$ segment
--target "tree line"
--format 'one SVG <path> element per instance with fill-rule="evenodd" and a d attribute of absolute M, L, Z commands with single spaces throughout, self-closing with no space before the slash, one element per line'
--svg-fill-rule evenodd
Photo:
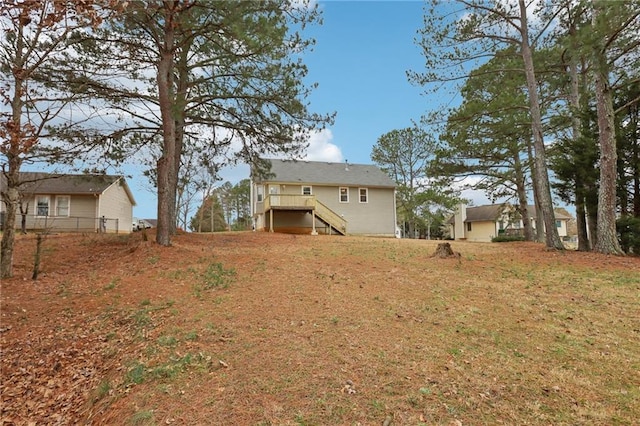
<path fill-rule="evenodd" d="M 490 199 L 511 199 L 522 218 L 529 218 L 530 193 L 537 211 L 536 235 L 524 219 L 525 238 L 544 240 L 548 248 L 564 249 L 556 229 L 552 197 L 552 189 L 559 200 L 575 205 L 578 234 L 578 249 L 618 255 L 631 250 L 640 251 L 640 134 L 638 130 L 638 105 L 640 98 L 640 3 L 631 1 L 578 1 L 560 0 L 533 3 L 478 0 L 434 1 L 426 3 L 424 28 L 420 32 L 418 43 L 425 58 L 425 71 L 409 71 L 408 80 L 425 89 L 426 95 L 460 100 L 455 107 L 445 107 L 428 113 L 416 128 L 390 132 L 379 138 L 371 159 L 386 168 L 392 176 L 399 176 L 399 206 L 407 209 L 411 222 L 428 203 L 438 202 L 427 192 L 443 182 L 449 189 L 456 180 L 474 178 L 473 188 L 483 190 Z M 439 190 L 434 192 L 440 198 L 444 192 Z M 450 200 L 455 201 L 455 190 Z"/>
<path fill-rule="evenodd" d="M 217 187 L 212 188 L 206 192 L 201 204 L 189 222 L 189 230 L 193 232 L 245 231 L 253 229 L 253 221 L 250 210 L 250 179 L 244 179 L 234 185 L 227 181 L 223 184 Z"/>

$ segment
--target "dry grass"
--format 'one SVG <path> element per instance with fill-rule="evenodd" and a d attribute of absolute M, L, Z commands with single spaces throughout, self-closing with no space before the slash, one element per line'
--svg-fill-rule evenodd
<path fill-rule="evenodd" d="M 170 249 L 129 237 L 64 236 L 47 240 L 41 281 L 27 281 L 33 238 L 20 240 L 16 278 L 2 282 L 2 420 L 7 424 L 46 423 L 61 413 L 58 423 L 129 424 L 346 425 L 428 425 L 473 424 L 633 425 L 640 416 L 640 258 L 616 258 L 587 253 L 545 251 L 540 245 L 527 243 L 489 244 L 452 242 L 459 259 L 430 258 L 438 242 L 255 233 L 179 236 Z"/>

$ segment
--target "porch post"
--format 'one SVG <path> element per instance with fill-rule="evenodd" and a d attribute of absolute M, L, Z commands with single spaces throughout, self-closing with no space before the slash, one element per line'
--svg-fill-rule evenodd
<path fill-rule="evenodd" d="M 271 209 L 269 214 L 270 220 L 270 232 L 274 232 L 273 225 L 273 217 L 274 211 L 275 210 Z"/>
<path fill-rule="evenodd" d="M 315 212 L 315 210 L 312 210 L 312 231 L 311 235 L 318 235 L 315 225 L 316 221 Z"/>

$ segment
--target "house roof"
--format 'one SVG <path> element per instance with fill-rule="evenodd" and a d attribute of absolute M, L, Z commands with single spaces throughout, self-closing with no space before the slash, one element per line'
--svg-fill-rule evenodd
<path fill-rule="evenodd" d="M 301 183 L 309 184 L 384 187 L 395 188 L 396 184 L 387 174 L 374 165 L 368 165 L 337 162 L 322 162 L 298 160 L 284 160 L 270 159 L 272 176 L 261 180 L 262 182 Z"/>
<path fill-rule="evenodd" d="M 493 204 L 491 205 L 487 205 L 471 207 L 467 207 L 466 212 L 466 218 L 465 222 L 496 221 L 502 213 L 505 207 L 505 204 Z"/>
<path fill-rule="evenodd" d="M 489 221 L 494 222 L 499 219 L 503 211 L 508 206 L 507 202 L 502 204 L 496 204 L 466 207 L 466 217 L 465 222 L 478 222 Z M 555 208 L 554 211 L 556 220 L 569 220 L 573 218 L 564 208 Z M 528 205 L 527 209 L 530 219 L 536 219 L 536 210 L 534 205 Z M 451 225 L 456 221 L 453 215 L 448 221 Z"/>
<path fill-rule="evenodd" d="M 556 220 L 568 220 L 573 219 L 573 216 L 564 208 L 554 208 L 554 215 Z M 528 205 L 528 211 L 531 218 L 534 219 L 537 217 L 537 213 L 534 205 Z"/>
<path fill-rule="evenodd" d="M 117 183 L 121 184 L 130 199 L 132 205 L 136 205 L 134 197 L 123 176 L 113 175 L 83 174 L 54 174 L 39 172 L 20 172 L 21 192 L 28 194 L 71 195 L 84 195 L 101 194 L 111 186 Z M 2 184 L 5 185 L 6 180 L 3 175 Z"/>

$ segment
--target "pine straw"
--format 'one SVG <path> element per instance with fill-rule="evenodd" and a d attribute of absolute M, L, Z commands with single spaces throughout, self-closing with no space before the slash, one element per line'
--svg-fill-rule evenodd
<path fill-rule="evenodd" d="M 40 281 L 28 281 L 35 239 L 29 235 L 18 242 L 16 277 L 2 282 L 2 388 L 2 423 L 107 424 L 236 424 L 240 425 L 349 424 L 552 424 L 556 425 L 633 424 L 640 416 L 640 258 L 617 258 L 588 253 L 546 251 L 541 245 L 529 243 L 490 244 L 451 242 L 460 258 L 431 258 L 438 241 L 245 233 L 208 235 L 179 235 L 170 249 L 141 240 L 141 236 L 58 236 L 47 239 Z"/>

